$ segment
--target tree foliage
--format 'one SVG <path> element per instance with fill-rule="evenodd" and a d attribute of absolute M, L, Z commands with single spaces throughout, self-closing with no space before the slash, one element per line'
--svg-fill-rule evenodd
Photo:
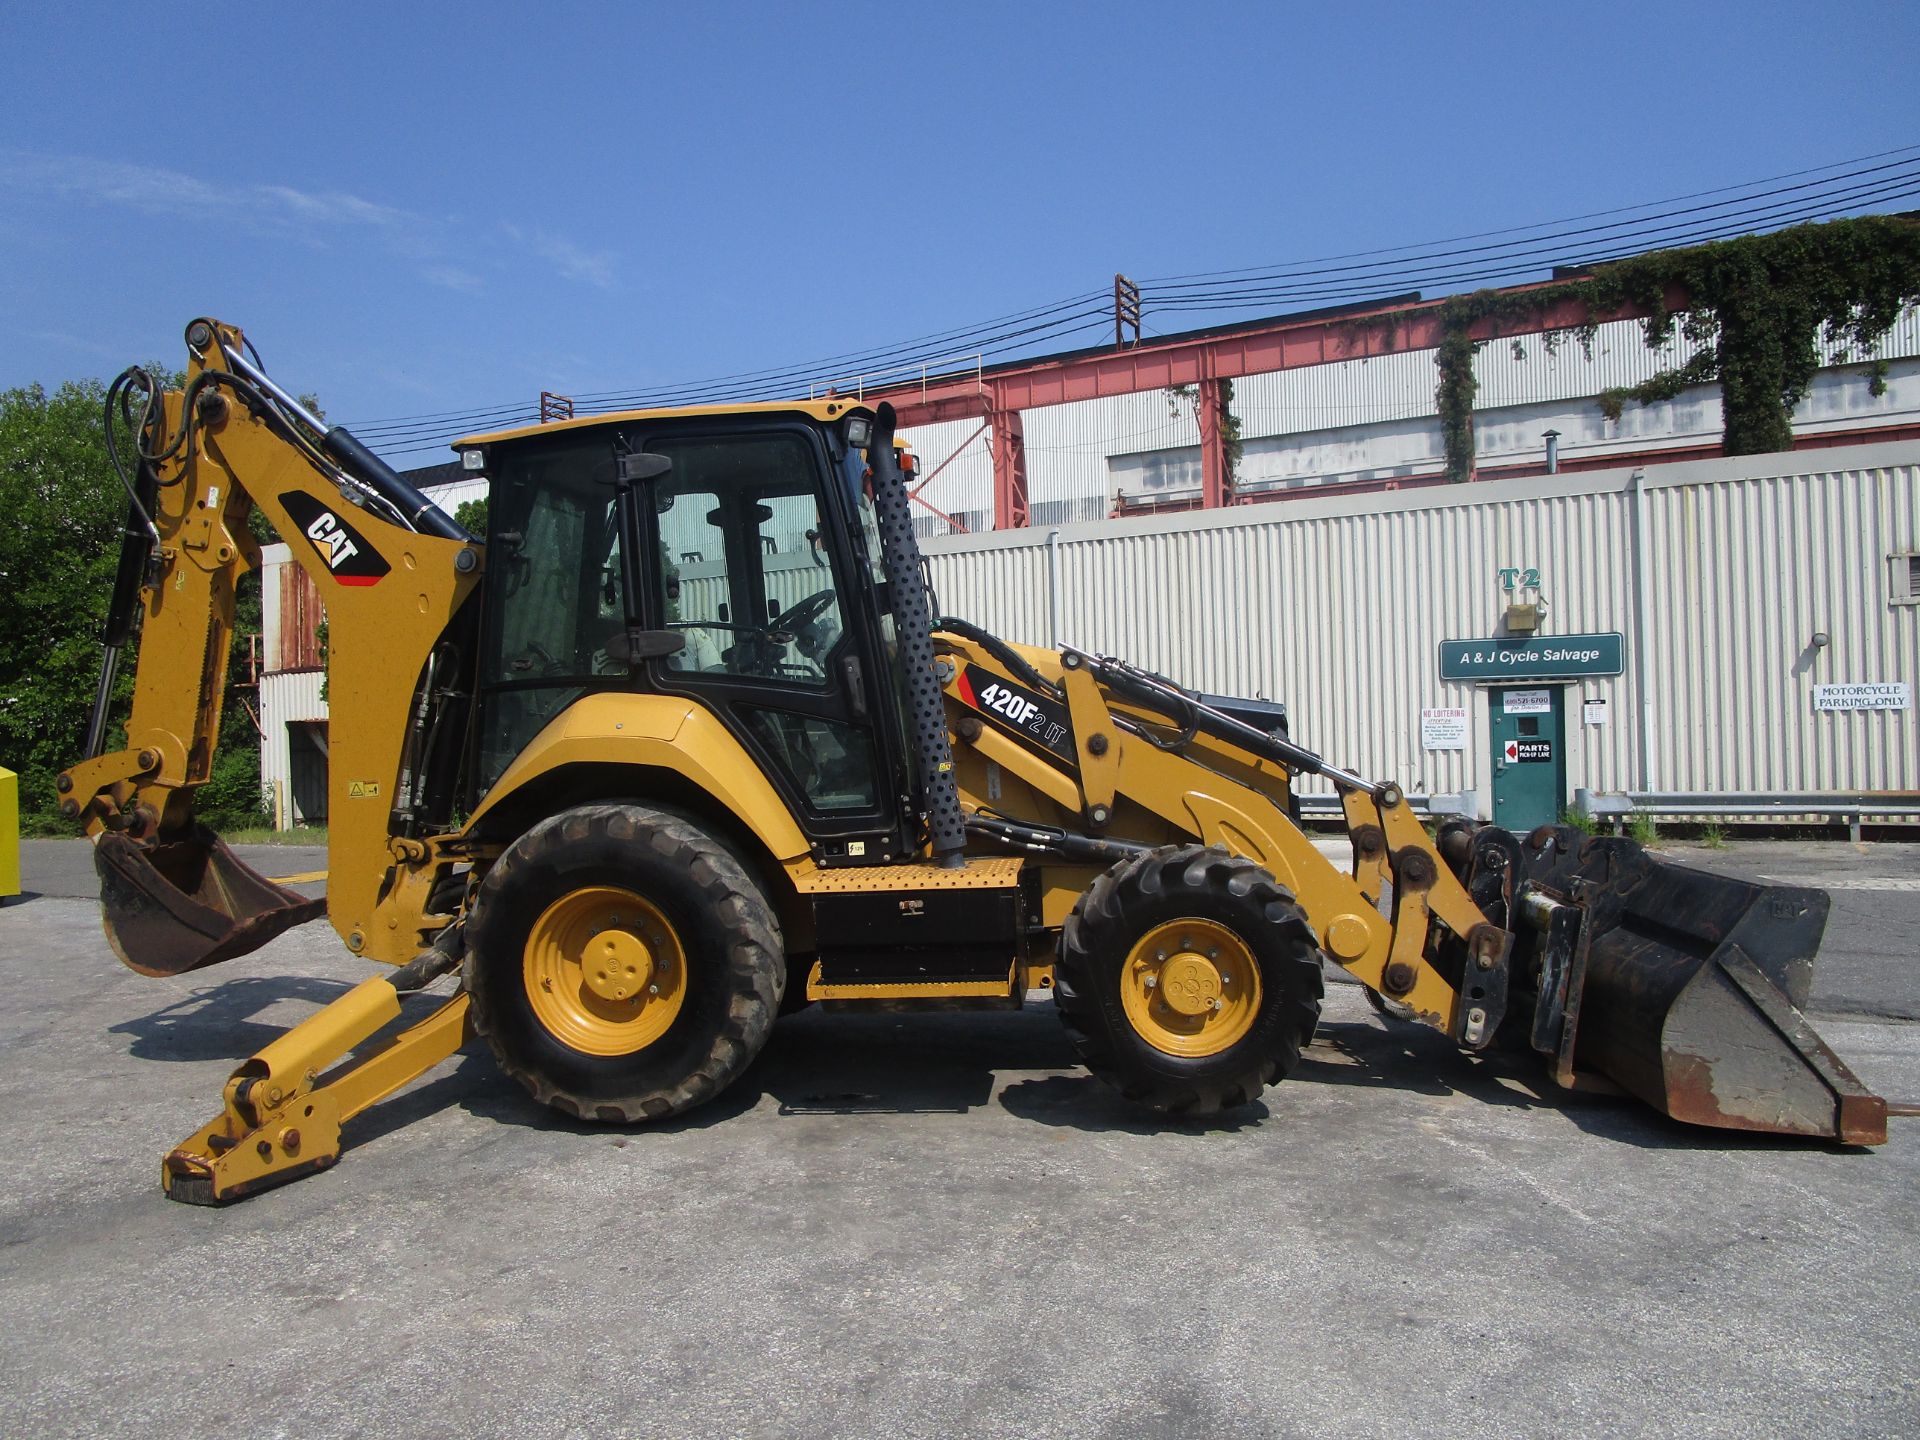
<path fill-rule="evenodd" d="M 454 521 L 472 534 L 483 539 L 487 533 L 488 511 L 488 499 L 483 497 L 462 501 L 455 509 L 453 516 Z"/>
<path fill-rule="evenodd" d="M 103 426 L 104 387 L 99 381 L 70 381 L 50 395 L 40 385 L 0 392 L 0 591 L 7 599 L 0 607 L 0 764 L 19 773 L 22 828 L 32 833 L 72 833 L 72 825 L 57 818 L 56 773 L 82 758 L 85 731 L 99 677 L 101 641 L 128 501 L 108 459 Z M 212 782 L 199 793 L 197 810 L 213 824 L 256 823 L 261 813 L 258 735 L 242 706 L 230 702 Z M 258 586 L 250 575 L 240 589 L 236 633 L 259 629 Z M 112 719 L 123 724 L 135 659 L 132 646 L 123 659 Z M 109 748 L 124 742 L 118 723 L 108 730 Z M 131 453 L 131 438 L 123 433 L 118 443 L 123 457 Z"/>

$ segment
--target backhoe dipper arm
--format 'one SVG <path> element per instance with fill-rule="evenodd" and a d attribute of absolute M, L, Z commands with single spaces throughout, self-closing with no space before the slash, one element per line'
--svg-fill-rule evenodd
<path fill-rule="evenodd" d="M 330 622 L 330 851 L 328 912 L 352 951 L 394 964 L 411 960 L 431 936 L 383 903 L 390 868 L 420 859 L 417 846 L 389 833 L 416 678 L 453 614 L 480 579 L 481 547 L 342 429 L 328 428 L 266 378 L 237 328 L 199 319 L 188 327 L 189 368 L 185 389 L 150 398 L 134 492 L 149 497 L 151 526 L 141 564 L 123 557 L 122 579 L 137 575 L 141 642 L 126 749 L 91 756 L 58 777 L 63 809 L 96 840 L 109 935 L 128 963 L 151 973 L 174 973 L 250 950 L 300 918 L 295 897 L 255 877 L 192 818 L 192 795 L 211 775 L 227 675 L 236 583 L 261 560 L 244 519 L 258 507 L 321 592 Z"/>

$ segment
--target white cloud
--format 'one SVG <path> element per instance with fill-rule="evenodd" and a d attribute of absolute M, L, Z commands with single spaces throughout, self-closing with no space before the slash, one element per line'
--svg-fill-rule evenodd
<path fill-rule="evenodd" d="M 614 256 L 612 252 L 590 250 L 543 229 L 526 230 L 516 224 L 506 223 L 501 228 L 510 239 L 552 264 L 561 278 L 606 289 L 614 284 Z"/>
<path fill-rule="evenodd" d="M 90 203 L 119 206 L 150 214 L 206 219 L 222 217 L 253 228 L 311 234 L 315 229 L 372 229 L 397 235 L 424 230 L 432 224 L 424 217 L 344 192 L 310 192 L 279 184 L 223 185 L 168 168 L 84 157 L 0 150 L 0 189 L 32 191 Z"/>
<path fill-rule="evenodd" d="M 224 184 L 165 167 L 86 157 L 0 149 L 0 192 L 35 193 L 74 202 L 119 207 L 146 214 L 199 220 L 220 219 L 251 231 L 300 240 L 317 247 L 351 243 L 357 236 L 417 265 L 425 283 L 461 292 L 482 289 L 487 257 L 470 253 L 491 243 L 445 217 L 423 214 L 343 191 L 309 191 L 282 184 Z M 513 244 L 546 262 L 562 279 L 603 289 L 613 287 L 616 256 L 612 251 L 589 249 L 549 230 L 507 224 L 501 230 Z"/>
<path fill-rule="evenodd" d="M 430 264 L 422 267 L 420 274 L 429 284 L 461 292 L 475 292 L 484 287 L 480 277 L 472 272 L 453 265 Z"/>

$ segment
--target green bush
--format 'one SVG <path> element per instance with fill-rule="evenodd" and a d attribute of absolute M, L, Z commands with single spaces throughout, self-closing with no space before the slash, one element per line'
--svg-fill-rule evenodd
<path fill-rule="evenodd" d="M 103 423 L 105 385 L 93 380 L 66 383 L 51 395 L 38 385 L 0 392 L 0 572 L 0 746 L 0 763 L 20 774 L 21 827 L 26 834 L 73 834 L 74 825 L 58 817 L 55 776 L 83 757 L 86 725 L 98 683 L 101 655 L 100 636 L 110 598 L 128 499 L 108 460 Z M 199 796 L 199 811 L 216 824 L 243 818 L 257 824 L 261 814 L 258 733 L 237 700 L 229 699 L 212 779 Z M 110 750 L 124 744 L 124 720 L 137 654 L 137 642 L 122 658 L 106 744 Z M 258 585 L 251 576 L 241 583 L 235 634 L 259 630 Z M 131 453 L 131 438 L 123 433 L 118 443 L 123 458 Z"/>

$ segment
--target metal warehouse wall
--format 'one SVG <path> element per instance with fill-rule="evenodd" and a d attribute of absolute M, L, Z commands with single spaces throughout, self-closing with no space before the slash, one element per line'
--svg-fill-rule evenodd
<path fill-rule="evenodd" d="M 1437 679 L 1440 640 L 1495 635 L 1506 600 L 1496 574 L 1504 566 L 1539 566 L 1549 635 L 1618 630 L 1626 636 L 1626 674 L 1572 685 L 1568 698 L 1608 700 L 1608 724 L 1587 727 L 1571 702 L 1567 741 L 1569 784 L 1603 790 L 1764 790 L 1920 788 L 1914 712 L 1814 714 L 1810 693 L 1815 683 L 1915 681 L 1920 659 L 1920 607 L 1891 600 L 1888 556 L 1920 547 L 1920 443 L 1903 443 L 1648 467 L 1638 502 L 1629 470 L 1616 470 L 1075 526 L 926 541 L 943 608 L 1020 642 L 1064 642 L 1125 657 L 1199 688 L 1286 701 L 1297 740 L 1337 761 L 1419 793 L 1477 791 L 1487 814 L 1489 730 L 1475 686 Z M 1421 749 L 1420 709 L 1465 705 L 1475 718 L 1469 748 L 1456 752 Z M 1643 503 L 1647 564 L 1635 566 L 1635 507 Z M 1050 617 L 1050 576 L 1058 580 L 1059 634 Z M 1636 620 L 1645 616 L 1646 654 L 1637 653 Z M 1808 643 L 1817 630 L 1833 639 L 1817 652 Z M 1636 675 L 1647 674 L 1645 715 Z"/>

